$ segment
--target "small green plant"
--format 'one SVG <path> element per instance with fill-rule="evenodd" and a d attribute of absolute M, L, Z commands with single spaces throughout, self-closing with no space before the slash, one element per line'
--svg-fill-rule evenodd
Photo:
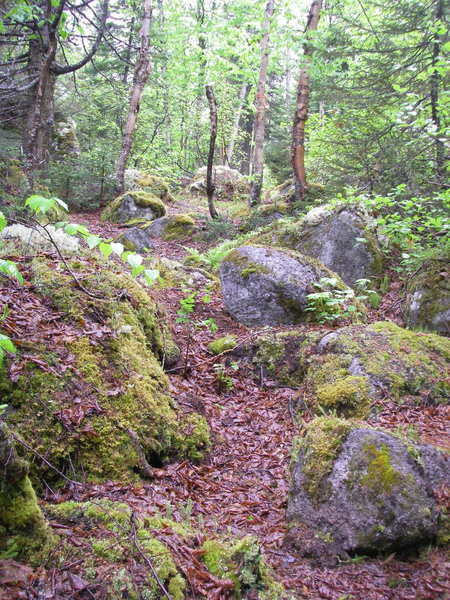
<path fill-rule="evenodd" d="M 176 320 L 177 323 L 182 323 L 186 324 L 190 322 L 191 316 L 195 309 L 196 305 L 196 301 L 198 293 L 194 290 L 190 289 L 186 289 L 183 291 L 187 294 L 182 298 L 180 299 L 179 304 L 180 308 L 177 312 L 178 316 Z"/>
<path fill-rule="evenodd" d="M 214 318 L 207 318 L 207 319 L 200 321 L 199 321 L 194 324 L 198 327 L 206 327 L 210 332 L 214 334 L 218 331 L 218 326 Z"/>
<path fill-rule="evenodd" d="M 231 377 L 227 373 L 225 365 L 221 363 L 216 363 L 214 366 L 215 378 L 215 382 L 218 393 L 229 392 L 233 389 L 233 381 Z"/>
<path fill-rule="evenodd" d="M 322 277 L 320 281 L 313 284 L 320 291 L 313 293 L 307 295 L 308 303 L 305 310 L 312 313 L 317 321 L 323 324 L 329 322 L 334 322 L 341 318 L 352 316 L 357 316 L 357 307 L 352 303 L 355 299 L 355 292 L 349 288 L 339 289 L 337 286 L 339 281 L 335 278 Z"/>

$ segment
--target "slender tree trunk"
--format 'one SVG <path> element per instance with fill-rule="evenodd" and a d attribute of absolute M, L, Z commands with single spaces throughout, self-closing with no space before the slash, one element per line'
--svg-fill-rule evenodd
<path fill-rule="evenodd" d="M 247 106 L 243 111 L 240 127 L 243 135 L 239 145 L 240 164 L 239 171 L 245 175 L 250 175 L 251 160 L 252 152 L 252 140 L 253 124 L 254 120 L 252 111 Z"/>
<path fill-rule="evenodd" d="M 297 89 L 296 110 L 294 116 L 292 135 L 291 157 L 294 176 L 295 192 L 295 199 L 301 202 L 304 200 L 306 188 L 307 189 L 305 167 L 305 127 L 308 116 L 308 106 L 310 90 L 310 68 L 311 58 L 313 50 L 311 46 L 306 42 L 303 47 L 303 65 L 300 71 Z M 316 30 L 319 22 L 321 9 L 323 4 L 322 0 L 313 0 L 309 12 L 305 33 Z"/>
<path fill-rule="evenodd" d="M 232 162 L 233 154 L 236 141 L 239 131 L 239 125 L 243 109 L 248 92 L 250 86 L 246 83 L 243 83 L 240 89 L 239 98 L 239 103 L 236 112 L 232 130 L 226 152 L 227 163 L 231 168 Z"/>
<path fill-rule="evenodd" d="M 122 144 L 122 149 L 118 160 L 116 174 L 116 183 L 118 193 L 123 193 L 124 189 L 124 177 L 127 161 L 131 150 L 137 118 L 139 112 L 141 99 L 144 87 L 148 79 L 151 69 L 151 65 L 149 51 L 150 42 L 149 37 L 151 23 L 152 11 L 151 0 L 144 0 L 143 7 L 143 17 L 142 26 L 140 34 L 140 47 L 138 59 L 135 66 L 132 89 L 131 88 L 128 114 Z"/>
<path fill-rule="evenodd" d="M 439 180 L 444 180 L 445 174 L 445 145 L 441 138 L 440 126 L 441 127 L 439 108 L 439 88 L 441 80 L 440 72 L 435 68 L 441 52 L 442 38 L 437 32 L 434 35 L 434 40 L 432 48 L 432 67 L 434 68 L 431 76 L 430 87 L 431 111 L 432 120 L 435 126 L 435 156 L 436 174 Z M 438 22 L 443 19 L 443 0 L 437 0 L 435 7 L 435 18 Z"/>
<path fill-rule="evenodd" d="M 205 87 L 209 106 L 210 114 L 211 131 L 210 134 L 210 141 L 207 165 L 206 182 L 206 188 L 208 201 L 208 205 L 211 218 L 214 219 L 218 218 L 218 214 L 215 208 L 213 199 L 214 195 L 215 187 L 213 179 L 213 166 L 215 147 L 217 132 L 217 106 L 212 86 L 207 84 Z"/>
<path fill-rule="evenodd" d="M 250 195 L 250 206 L 256 206 L 260 201 L 261 192 L 263 181 L 263 151 L 265 128 L 265 116 L 267 103 L 265 90 L 266 86 L 267 72 L 269 53 L 269 42 L 270 22 L 274 12 L 274 0 L 268 0 L 265 10 L 263 29 L 263 35 L 260 46 L 261 54 L 261 59 L 258 84 L 255 103 L 256 105 L 256 110 L 253 133 L 254 143 L 251 171 L 253 178 Z"/>

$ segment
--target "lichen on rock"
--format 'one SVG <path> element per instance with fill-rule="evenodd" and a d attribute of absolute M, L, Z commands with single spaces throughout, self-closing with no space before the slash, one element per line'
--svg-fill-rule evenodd
<path fill-rule="evenodd" d="M 288 538 L 301 553 L 323 560 L 331 554 L 345 556 L 349 553 L 380 553 L 417 546 L 435 540 L 439 530 L 440 509 L 433 494 L 433 488 L 439 484 L 449 485 L 449 458 L 431 447 L 414 445 L 414 453 L 400 438 L 382 430 L 369 428 L 363 424 L 328 417 L 314 419 L 307 427 L 305 436 L 299 441 L 292 462 L 292 479 L 288 505 L 288 518 L 291 528 Z M 424 457 L 432 452 L 434 465 Z"/>

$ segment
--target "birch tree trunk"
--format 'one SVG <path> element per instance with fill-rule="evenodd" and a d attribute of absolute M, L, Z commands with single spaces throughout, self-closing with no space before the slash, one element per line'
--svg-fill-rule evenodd
<path fill-rule="evenodd" d="M 250 206 L 256 206 L 260 201 L 261 192 L 263 181 L 263 149 L 265 129 L 266 97 L 266 88 L 267 70 L 269 54 L 269 44 L 270 22 L 274 12 L 274 0 L 268 0 L 265 10 L 263 29 L 263 36 L 260 43 L 261 55 L 261 59 L 258 84 L 255 101 L 256 111 L 253 130 L 254 146 L 253 150 L 251 172 L 253 179 L 251 186 L 250 199 Z"/>
<path fill-rule="evenodd" d="M 152 12 L 151 0 L 144 0 L 143 5 L 143 14 L 142 27 L 140 33 L 140 44 L 139 55 L 135 66 L 127 119 L 123 136 L 121 153 L 118 160 L 116 172 L 116 187 L 119 194 L 124 192 L 124 175 L 126 166 L 132 146 L 135 128 L 140 107 L 140 103 L 144 87 L 148 80 L 149 75 L 151 71 L 151 65 L 149 51 L 150 41 L 149 37 L 150 31 Z"/>
<path fill-rule="evenodd" d="M 247 83 L 243 83 L 240 89 L 239 98 L 239 102 L 238 107 L 236 111 L 231 134 L 229 142 L 227 147 L 226 154 L 226 159 L 229 166 L 231 167 L 234 148 L 238 134 L 239 130 L 239 125 L 245 102 L 246 98 L 248 94 L 249 86 Z"/>
<path fill-rule="evenodd" d="M 214 219 L 218 218 L 218 214 L 215 208 L 213 199 L 215 188 L 213 177 L 213 164 L 217 131 L 217 107 L 212 85 L 207 85 L 205 86 L 210 112 L 210 121 L 211 125 L 210 138 L 210 142 L 207 165 L 206 182 L 206 188 L 208 201 L 208 205 L 211 218 Z"/>
<path fill-rule="evenodd" d="M 303 64 L 300 71 L 297 89 L 296 109 L 294 116 L 292 135 L 291 158 L 294 176 L 295 192 L 295 199 L 300 202 L 304 200 L 306 188 L 307 189 L 305 167 L 305 127 L 308 116 L 308 106 L 310 90 L 310 66 L 313 49 L 306 41 L 303 46 Z M 321 9 L 323 4 L 322 0 L 313 0 L 309 11 L 307 23 L 305 30 L 306 35 L 311 31 L 316 30 L 319 22 Z"/>

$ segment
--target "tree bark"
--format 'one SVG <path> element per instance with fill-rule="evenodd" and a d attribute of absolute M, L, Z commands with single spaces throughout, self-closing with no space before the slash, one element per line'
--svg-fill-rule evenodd
<path fill-rule="evenodd" d="M 308 116 L 308 106 L 310 90 L 310 66 L 313 49 L 306 41 L 303 47 L 303 65 L 300 71 L 297 89 L 296 110 L 295 110 L 292 133 L 291 159 L 293 169 L 295 189 L 295 199 L 300 202 L 304 201 L 305 193 L 307 188 L 305 166 L 305 127 Z M 322 0 L 313 0 L 309 12 L 305 32 L 307 36 L 310 31 L 316 30 L 319 22 L 321 9 L 323 4 Z"/>
<path fill-rule="evenodd" d="M 433 71 L 431 76 L 430 87 L 431 112 L 432 120 L 435 126 L 435 169 L 438 180 L 444 180 L 445 174 L 445 145 L 441 138 L 442 133 L 440 131 L 441 126 L 439 110 L 439 89 L 441 78 L 440 74 L 436 67 L 441 52 L 442 38 L 436 31 L 434 38 L 432 49 L 432 63 Z M 435 20 L 440 22 L 443 18 L 443 0 L 437 0 L 435 7 Z"/>
<path fill-rule="evenodd" d="M 226 158 L 227 162 L 230 167 L 232 166 L 232 160 L 233 156 L 234 148 L 239 131 L 239 125 L 244 105 L 248 94 L 249 86 L 246 82 L 241 85 L 239 96 L 239 103 L 236 111 L 232 130 L 226 152 Z"/>
<path fill-rule="evenodd" d="M 117 191 L 119 194 L 124 192 L 124 175 L 127 162 L 131 149 L 138 115 L 140 107 L 140 103 L 144 87 L 147 82 L 151 69 L 151 65 L 149 52 L 150 42 L 149 36 L 151 23 L 152 11 L 151 0 L 144 0 L 142 26 L 140 34 L 140 47 L 138 59 L 135 66 L 133 81 L 130 97 L 128 115 L 122 142 L 122 149 L 118 160 L 116 174 L 116 181 Z"/>
<path fill-rule="evenodd" d="M 207 165 L 206 182 L 206 187 L 208 202 L 208 206 L 211 218 L 214 219 L 218 218 L 218 214 L 214 204 L 214 200 L 213 200 L 215 188 L 213 177 L 213 166 L 215 147 L 217 132 L 217 106 L 212 85 L 206 85 L 205 87 L 210 113 L 210 121 L 211 125 L 210 136 L 210 141 Z"/>
<path fill-rule="evenodd" d="M 266 86 L 268 60 L 269 56 L 269 44 L 270 22 L 274 12 L 274 0 L 268 0 L 265 10 L 263 29 L 263 36 L 260 43 L 261 59 L 258 83 L 255 102 L 256 106 L 256 111 L 253 132 L 254 145 L 253 150 L 251 171 L 253 179 L 251 184 L 250 201 L 250 206 L 256 206 L 260 201 L 261 192 L 263 181 L 263 150 L 265 129 L 266 99 L 266 94 L 265 90 Z"/>

